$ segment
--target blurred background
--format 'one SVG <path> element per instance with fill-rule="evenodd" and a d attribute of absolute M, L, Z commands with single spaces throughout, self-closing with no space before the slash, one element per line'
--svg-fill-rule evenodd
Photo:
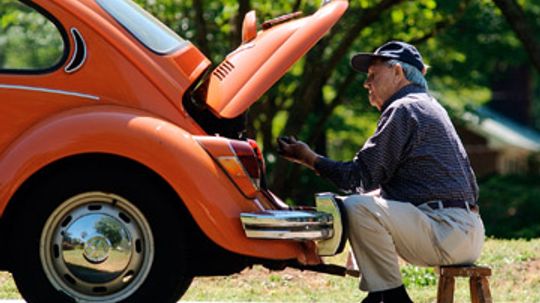
<path fill-rule="evenodd" d="M 375 129 L 379 113 L 369 106 L 366 92 L 362 86 L 365 76 L 352 71 L 348 60 L 354 52 L 371 51 L 387 41 L 396 39 L 415 44 L 430 67 L 427 77 L 431 92 L 448 110 L 468 151 L 481 188 L 480 204 L 488 235 L 503 238 L 540 238 L 540 34 L 540 2 L 520 0 L 461 0 L 452 1 L 420 0 L 414 1 L 378 0 L 353 0 L 344 17 L 327 35 L 248 111 L 247 136 L 257 140 L 264 151 L 270 188 L 290 204 L 312 205 L 314 192 L 338 190 L 310 171 L 282 160 L 276 154 L 276 138 L 280 135 L 295 135 L 324 155 L 343 161 L 351 160 Z M 183 37 L 191 41 L 217 65 L 232 51 L 240 45 L 242 17 L 250 10 L 256 10 L 259 22 L 297 11 L 310 14 L 320 6 L 321 1 L 283 0 L 262 1 L 242 0 L 136 0 L 145 8 Z M 47 53 L 24 53 L 34 43 L 45 43 L 46 36 L 19 35 L 21 28 L 18 24 L 32 21 L 11 14 L 0 6 L 0 28 L 4 37 L 11 35 L 29 37 L 27 41 L 0 38 L 0 66 L 8 66 L 11 60 L 33 60 L 47 62 Z"/>

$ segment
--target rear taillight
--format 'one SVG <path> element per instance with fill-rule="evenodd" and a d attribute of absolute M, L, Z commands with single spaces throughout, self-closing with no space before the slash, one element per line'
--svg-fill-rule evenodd
<path fill-rule="evenodd" d="M 196 137 L 197 140 L 219 164 L 235 184 L 242 192 L 246 196 L 250 198 L 255 197 L 262 187 L 266 188 L 264 177 L 265 172 L 262 154 L 255 141 L 251 140 L 246 141 L 232 140 L 216 137 Z"/>
<path fill-rule="evenodd" d="M 247 139 L 248 142 L 253 149 L 256 155 L 259 162 L 259 165 L 261 168 L 263 176 L 264 177 L 266 170 L 264 158 L 261 150 L 258 145 L 256 141 L 252 139 Z"/>
<path fill-rule="evenodd" d="M 259 161 L 256 152 L 252 146 L 249 142 L 237 141 L 230 141 L 230 145 L 234 152 L 236 156 L 242 165 L 248 175 L 258 190 L 260 188 L 261 168 L 259 165 Z"/>

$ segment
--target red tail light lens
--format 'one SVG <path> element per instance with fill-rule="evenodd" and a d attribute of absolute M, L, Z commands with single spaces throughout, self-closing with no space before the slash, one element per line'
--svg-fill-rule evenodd
<path fill-rule="evenodd" d="M 256 155 L 259 162 L 259 165 L 261 169 L 263 176 L 266 172 L 266 170 L 264 158 L 261 150 L 258 145 L 256 141 L 252 139 L 247 139 L 248 142 L 253 149 Z"/>
<path fill-rule="evenodd" d="M 260 186 L 260 182 L 261 172 L 259 165 L 259 161 L 255 152 L 251 146 L 251 144 L 245 144 L 245 142 L 239 141 L 231 141 L 231 146 L 242 165 L 252 180 L 258 188 Z"/>
<path fill-rule="evenodd" d="M 197 137 L 196 139 L 205 149 L 219 164 L 223 170 L 246 197 L 254 198 L 262 188 L 266 188 L 264 177 L 264 163 L 262 159 L 262 155 L 255 141 L 242 141 L 216 137 Z"/>

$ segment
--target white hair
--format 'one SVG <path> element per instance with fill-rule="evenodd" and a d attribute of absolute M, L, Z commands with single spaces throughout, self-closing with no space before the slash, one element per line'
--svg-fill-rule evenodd
<path fill-rule="evenodd" d="M 391 59 L 385 62 L 385 63 L 392 67 L 398 64 L 401 66 L 404 72 L 406 79 L 410 81 L 412 83 L 420 86 L 427 90 L 428 89 L 428 85 L 426 80 L 421 71 L 419 70 L 415 67 L 407 63 L 395 59 Z"/>

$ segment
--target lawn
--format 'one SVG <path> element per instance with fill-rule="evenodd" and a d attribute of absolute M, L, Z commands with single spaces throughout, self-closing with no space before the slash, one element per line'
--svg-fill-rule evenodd
<path fill-rule="evenodd" d="M 188 301 L 224 301 L 263 302 L 360 302 L 365 295 L 357 289 L 358 283 L 357 279 L 352 277 L 345 278 L 289 269 L 279 272 L 271 272 L 261 267 L 256 266 L 241 273 L 227 277 L 197 278 L 182 299 Z M 540 302 L 540 239 L 530 240 L 504 240 L 488 239 L 481 257 L 478 263 L 488 265 L 493 269 L 493 275 L 490 280 L 490 284 L 494 302 Z M 419 268 L 405 264 L 402 269 L 404 280 L 414 301 L 419 303 L 424 302 L 434 302 L 436 294 L 436 276 L 432 268 Z M 0 272 L 0 299 L 20 298 L 9 274 Z M 468 281 L 464 279 L 458 279 L 456 287 L 456 302 L 470 302 L 468 291 Z M 345 257 L 341 255 L 327 260 L 332 263 L 342 263 Z"/>

